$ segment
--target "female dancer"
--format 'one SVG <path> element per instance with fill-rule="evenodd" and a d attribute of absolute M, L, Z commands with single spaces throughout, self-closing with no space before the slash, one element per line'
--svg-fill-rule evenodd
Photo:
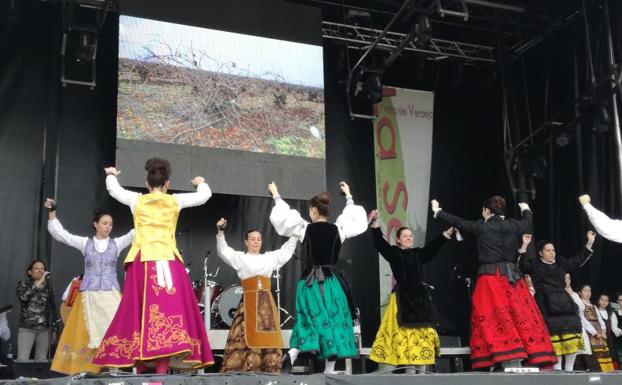
<path fill-rule="evenodd" d="M 224 234 L 227 221 L 222 217 L 217 223 L 217 251 L 221 259 L 235 269 L 242 283 L 244 290 L 243 298 L 234 317 L 225 347 L 221 372 L 262 372 L 279 373 L 281 369 L 282 349 L 284 345 L 282 339 L 279 314 L 274 302 L 271 291 L 271 273 L 285 264 L 292 256 L 295 250 L 298 239 L 293 236 L 278 250 L 261 253 L 262 237 L 258 230 L 250 230 L 246 232 L 244 242 L 248 252 L 236 251 L 227 245 Z"/>
<path fill-rule="evenodd" d="M 341 243 L 347 239 L 363 233 L 367 227 L 366 211 L 360 206 L 354 205 L 349 186 L 344 182 L 340 183 L 341 192 L 346 195 L 347 203 L 342 213 L 333 224 L 327 222 L 330 205 L 330 196 L 324 192 L 312 198 L 309 202 L 309 215 L 311 223 L 306 221 L 281 198 L 276 185 L 272 182 L 268 187 L 275 201 L 270 218 L 278 234 L 285 236 L 296 236 L 302 240 L 303 259 L 311 266 L 303 272 L 303 278 L 298 282 L 296 294 L 296 318 L 290 341 L 291 350 L 283 358 L 283 372 L 289 371 L 299 352 L 315 353 L 318 359 L 327 359 L 325 373 L 334 373 L 335 358 L 354 357 L 358 355 L 353 329 L 351 303 L 347 295 L 348 290 L 344 278 L 333 268 L 337 262 Z"/>
<path fill-rule="evenodd" d="M 48 209 L 48 230 L 54 239 L 79 250 L 85 258 L 84 274 L 80 288 L 60 339 L 51 366 L 51 370 L 71 375 L 81 372 L 100 372 L 100 367 L 92 364 L 93 356 L 114 316 L 121 298 L 120 287 L 117 280 L 116 263 L 120 252 L 131 244 L 134 236 L 133 230 L 121 237 L 110 239 L 109 235 L 113 226 L 112 216 L 108 212 L 95 209 L 92 222 L 96 233 L 93 237 L 76 236 L 65 230 L 57 218 L 55 200 L 48 198 L 43 205 Z"/>
<path fill-rule="evenodd" d="M 440 355 L 440 341 L 436 330 L 429 286 L 425 283 L 423 265 L 434 257 L 454 232 L 454 228 L 450 227 L 443 234 L 427 244 L 424 248 L 413 248 L 414 237 L 410 227 L 401 227 L 396 232 L 396 246 L 392 246 L 385 240 L 380 227 L 377 210 L 373 210 L 371 214 L 374 244 L 379 253 L 389 262 L 396 284 L 391 295 L 389 304 L 385 312 L 371 351 L 370 359 L 380 363 L 379 371 L 392 370 L 398 365 L 415 366 L 415 370 L 425 374 L 427 365 L 434 365 L 436 356 Z M 407 367 L 407 373 L 412 371 Z"/>
<path fill-rule="evenodd" d="M 198 190 L 193 193 L 167 195 L 170 184 L 169 178 L 171 170 L 170 162 L 155 157 L 146 162 L 148 194 L 141 194 L 123 189 L 116 178 L 120 171 L 113 167 L 106 168 L 106 186 L 111 196 L 130 207 L 134 217 L 135 235 L 132 246 L 125 260 L 126 272 L 123 296 L 114 318 L 93 360 L 96 365 L 118 367 L 136 366 L 141 373 L 145 368 L 144 362 L 155 361 L 157 374 L 165 374 L 169 366 L 198 368 L 214 363 L 203 323 L 187 273 L 175 241 L 175 232 L 178 215 L 182 208 L 203 205 L 211 196 L 211 192 L 203 177 L 195 177 L 191 182 Z"/>
<path fill-rule="evenodd" d="M 609 372 L 614 370 L 613 363 L 607 344 L 606 325 L 599 313 L 598 309 L 590 302 L 591 296 L 591 287 L 588 285 L 582 285 L 579 295 L 584 306 L 584 315 L 587 321 L 591 324 L 593 329 L 597 333 L 590 333 L 589 337 L 592 353 L 590 357 L 591 361 L 588 369 L 595 371 Z"/>
<path fill-rule="evenodd" d="M 548 241 L 541 241 L 537 248 L 538 257 L 530 256 L 526 253 L 527 245 L 532 239 L 523 237 L 523 246 L 521 250 L 520 269 L 531 277 L 535 291 L 535 299 L 544 318 L 549 332 L 558 361 L 555 366 L 555 370 L 562 370 L 562 356 L 565 362 L 564 371 L 572 371 L 577 354 L 582 345 L 582 333 L 583 327 L 574 302 L 571 296 L 565 291 L 567 274 L 583 266 L 592 256 L 592 248 L 596 234 L 591 231 L 587 231 L 587 243 L 580 253 L 568 259 L 557 257 L 554 245 Z"/>
<path fill-rule="evenodd" d="M 518 203 L 522 213 L 521 220 L 505 219 L 505 198 L 498 196 L 493 196 L 484 201 L 482 211 L 483 221 L 468 221 L 448 213 L 441 209 L 437 200 L 432 200 L 431 205 L 435 217 L 444 220 L 462 231 L 476 235 L 479 254 L 478 276 L 473 295 L 472 305 L 470 349 L 473 369 L 491 367 L 500 363 L 504 368 L 520 366 L 522 360 L 526 360 L 530 364 L 549 366 L 557 361 L 545 323 L 534 299 L 531 295 L 516 264 L 519 237 L 532 227 L 532 215 L 527 203 Z"/>

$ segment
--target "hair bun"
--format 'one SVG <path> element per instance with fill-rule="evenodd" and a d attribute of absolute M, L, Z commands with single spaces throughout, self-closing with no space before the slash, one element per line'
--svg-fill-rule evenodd
<path fill-rule="evenodd" d="M 323 192 L 318 195 L 319 200 L 324 204 L 329 205 L 330 205 L 331 201 L 331 198 L 329 193 L 327 192 Z"/>

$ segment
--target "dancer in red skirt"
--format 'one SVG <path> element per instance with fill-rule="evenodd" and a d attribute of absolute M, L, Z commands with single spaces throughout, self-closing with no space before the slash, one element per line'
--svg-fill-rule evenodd
<path fill-rule="evenodd" d="M 181 256 L 176 247 L 175 236 L 178 216 L 181 209 L 204 204 L 211 196 L 211 190 L 202 177 L 195 177 L 191 182 L 198 190 L 192 193 L 168 194 L 171 166 L 167 160 L 152 158 L 146 162 L 148 194 L 141 194 L 123 189 L 116 178 L 120 171 L 113 167 L 106 168 L 106 186 L 111 196 L 130 207 L 134 217 L 135 234 L 132 246 L 125 260 L 125 281 L 122 298 L 117 311 L 94 357 L 93 363 L 100 366 L 117 367 L 135 366 L 141 373 L 147 366 L 155 364 L 157 374 L 167 373 L 169 367 L 184 368 L 200 368 L 214 363 L 202 318 Z"/>
<path fill-rule="evenodd" d="M 516 262 L 520 236 L 528 231 L 532 225 L 532 215 L 527 203 L 519 203 L 522 215 L 521 220 L 505 219 L 505 198 L 498 196 L 493 196 L 484 202 L 482 210 L 483 221 L 468 221 L 443 211 L 436 200 L 430 201 L 435 217 L 445 221 L 466 233 L 476 236 L 479 255 L 478 277 L 472 298 L 471 335 L 470 341 L 472 369 L 492 367 L 498 364 L 504 368 L 520 366 L 524 359 L 528 365 L 549 366 L 555 364 L 557 360 L 546 325 L 538 307 L 518 269 Z"/>

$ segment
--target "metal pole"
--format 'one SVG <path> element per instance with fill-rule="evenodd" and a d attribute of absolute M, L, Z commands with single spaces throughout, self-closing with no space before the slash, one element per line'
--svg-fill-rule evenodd
<path fill-rule="evenodd" d="M 613 70 L 615 67 L 615 57 L 610 18 L 608 1 L 604 1 L 604 15 L 605 29 L 607 36 L 607 46 L 608 59 L 611 70 L 611 87 L 613 90 L 611 93 L 611 114 L 613 121 L 613 132 L 618 170 L 618 194 L 622 195 L 622 141 L 619 112 L 618 107 L 618 96 L 616 90 L 616 75 Z"/>

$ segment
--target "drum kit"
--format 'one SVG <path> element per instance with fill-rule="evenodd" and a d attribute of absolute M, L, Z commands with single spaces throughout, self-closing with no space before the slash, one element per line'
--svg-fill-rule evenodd
<path fill-rule="evenodd" d="M 204 275 L 202 280 L 193 281 L 193 287 L 197 302 L 205 320 L 206 329 L 229 329 L 233 322 L 234 317 L 243 296 L 243 287 L 239 284 L 232 285 L 223 290 L 223 287 L 215 281 L 220 269 L 218 266 L 215 273 L 211 273 L 207 267 L 210 253 L 208 252 L 203 262 Z M 288 311 L 281 307 L 280 286 L 280 280 L 281 276 L 278 268 L 272 277 L 276 279 L 275 291 L 276 295 L 276 304 L 281 316 L 281 327 L 294 318 Z"/>

